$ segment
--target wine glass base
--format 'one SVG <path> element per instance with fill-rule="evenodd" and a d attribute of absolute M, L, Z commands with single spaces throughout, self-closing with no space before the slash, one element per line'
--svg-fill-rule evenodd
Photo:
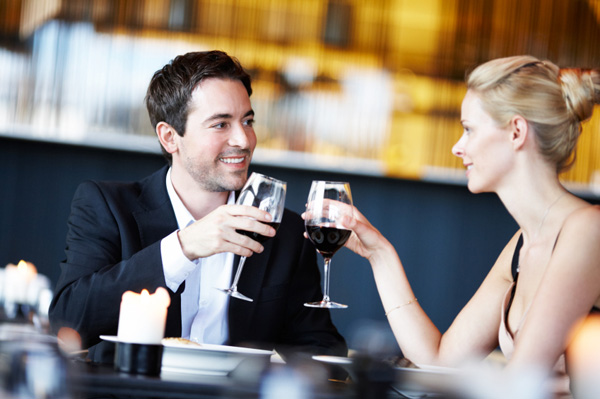
<path fill-rule="evenodd" d="M 340 309 L 344 309 L 348 307 L 348 305 L 338 303 L 330 301 L 320 301 L 316 302 L 313 302 L 305 303 L 304 306 L 314 308 L 321 308 Z"/>
<path fill-rule="evenodd" d="M 254 302 L 252 301 L 254 300 L 246 296 L 235 290 L 229 289 L 215 288 L 217 289 L 220 291 L 221 291 L 232 297 L 250 302 Z"/>
<path fill-rule="evenodd" d="M 232 292 L 231 295 L 232 297 L 250 302 L 254 302 L 252 301 L 254 300 L 236 291 L 234 292 Z"/>

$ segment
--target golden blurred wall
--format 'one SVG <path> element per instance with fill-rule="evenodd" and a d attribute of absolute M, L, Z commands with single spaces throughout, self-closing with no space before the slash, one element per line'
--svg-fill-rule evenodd
<path fill-rule="evenodd" d="M 382 173 L 396 177 L 453 179 L 462 177 L 461 162 L 449 152 L 461 133 L 459 117 L 465 71 L 491 58 L 528 53 L 564 66 L 600 66 L 600 0 L 332 0 L 7 0 L 0 5 L 0 63 L 7 72 L 0 80 L 0 127 L 4 132 L 43 129 L 41 136 L 55 135 L 66 140 L 105 131 L 152 137 L 153 133 L 141 102 L 151 73 L 182 51 L 220 48 L 239 58 L 254 76 L 253 104 L 258 115 L 256 128 L 261 149 L 326 156 L 336 160 L 331 167 L 366 160 L 380 164 Z M 576 166 L 564 175 L 565 181 L 584 186 L 600 184 L 600 117 L 597 113 L 586 125 L 578 149 Z"/>

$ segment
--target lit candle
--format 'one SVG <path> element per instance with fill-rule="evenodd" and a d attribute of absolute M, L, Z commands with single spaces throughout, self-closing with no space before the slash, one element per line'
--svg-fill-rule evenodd
<path fill-rule="evenodd" d="M 600 384 L 598 381 L 598 375 L 600 375 L 600 343 L 598 339 L 600 336 L 600 315 L 595 314 L 591 314 L 578 323 L 574 328 L 569 339 L 570 343 L 567 350 L 567 356 L 569 363 L 569 373 L 571 376 L 571 387 L 574 397 L 587 399 L 600 397 Z"/>
<path fill-rule="evenodd" d="M 4 293 L 4 299 L 6 303 L 13 303 L 26 304 L 27 302 L 29 285 L 37 277 L 37 272 L 36 268 L 32 263 L 21 260 L 18 265 L 8 264 L 5 269 L 4 282 L 5 280 Z"/>
<path fill-rule="evenodd" d="M 125 292 L 122 296 L 118 328 L 118 338 L 119 342 L 143 344 L 160 344 L 165 332 L 167 309 L 170 304 L 170 296 L 165 288 L 159 287 L 152 295 L 145 289 L 139 294 L 129 291 Z"/>
<path fill-rule="evenodd" d="M 568 349 L 568 355 L 573 372 L 582 372 L 592 370 L 590 369 L 600 370 L 600 315 L 595 314 L 591 314 L 580 321 L 573 329 L 571 333 L 570 342 Z"/>

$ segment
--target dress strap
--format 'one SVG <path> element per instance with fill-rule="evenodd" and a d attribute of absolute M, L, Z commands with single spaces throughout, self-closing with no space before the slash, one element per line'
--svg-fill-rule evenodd
<path fill-rule="evenodd" d="M 518 277 L 519 269 L 519 261 L 520 251 L 522 247 L 523 243 L 523 235 L 521 234 L 516 245 L 512 260 L 511 269 L 512 274 L 513 278 L 513 281 L 517 282 L 516 281 Z"/>
<path fill-rule="evenodd" d="M 512 260 L 511 269 L 512 274 L 513 278 L 513 282 L 510 297 L 505 310 L 505 317 L 508 321 L 508 314 L 513 301 L 516 290 L 516 283 L 518 278 L 519 270 L 519 258 L 520 250 L 523 244 L 523 235 L 521 234 L 516 245 Z"/>

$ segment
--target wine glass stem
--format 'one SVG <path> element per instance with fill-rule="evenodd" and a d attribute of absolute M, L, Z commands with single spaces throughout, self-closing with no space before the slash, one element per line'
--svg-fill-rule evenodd
<path fill-rule="evenodd" d="M 329 257 L 324 257 L 324 294 L 323 301 L 325 302 L 329 302 L 330 300 L 329 294 L 330 270 L 330 266 L 331 258 Z"/>
<path fill-rule="evenodd" d="M 233 292 L 237 292 L 237 286 L 246 258 L 247 257 L 241 257 L 238 266 L 235 276 L 234 275 L 234 280 L 232 284 L 231 289 Z"/>

